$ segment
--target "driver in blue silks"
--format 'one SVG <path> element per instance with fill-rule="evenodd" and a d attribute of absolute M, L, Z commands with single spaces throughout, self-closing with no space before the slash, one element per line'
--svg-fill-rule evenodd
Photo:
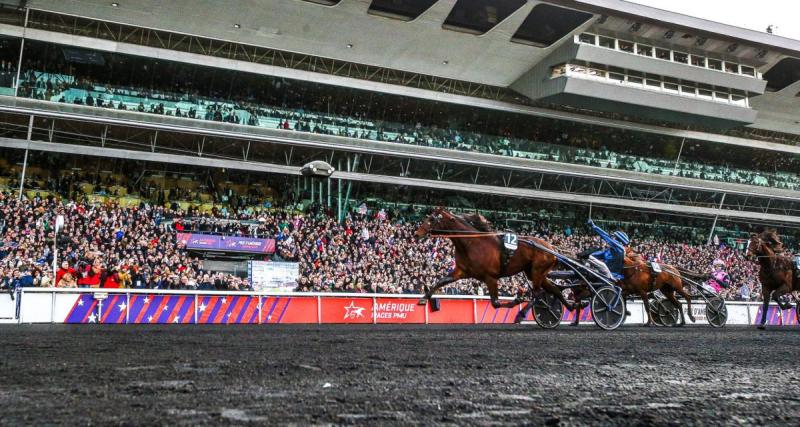
<path fill-rule="evenodd" d="M 615 281 L 621 280 L 623 276 L 624 259 L 626 251 L 626 247 L 630 244 L 630 240 L 625 232 L 619 231 L 614 232 L 613 236 L 594 224 L 590 218 L 588 225 L 609 245 L 605 249 L 592 253 L 590 257 L 595 261 L 598 266 L 604 269 L 607 276 Z"/>

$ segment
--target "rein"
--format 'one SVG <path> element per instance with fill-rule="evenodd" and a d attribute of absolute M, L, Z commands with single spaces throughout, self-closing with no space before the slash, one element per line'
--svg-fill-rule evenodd
<path fill-rule="evenodd" d="M 429 236 L 435 238 L 476 238 L 492 236 L 497 236 L 505 234 L 500 232 L 481 232 L 463 233 L 459 234 L 456 230 L 431 230 Z"/>

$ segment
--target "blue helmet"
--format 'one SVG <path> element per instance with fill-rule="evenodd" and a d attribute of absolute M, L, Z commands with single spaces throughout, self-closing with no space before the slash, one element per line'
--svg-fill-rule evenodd
<path fill-rule="evenodd" d="M 630 244 L 630 240 L 628 236 L 625 232 L 621 231 L 616 231 L 614 234 L 618 241 L 625 246 L 627 246 Z"/>

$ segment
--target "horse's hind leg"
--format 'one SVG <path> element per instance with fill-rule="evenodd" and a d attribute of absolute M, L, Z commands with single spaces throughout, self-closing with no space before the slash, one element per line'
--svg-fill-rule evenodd
<path fill-rule="evenodd" d="M 643 307 L 647 315 L 647 322 L 642 326 L 648 326 L 646 327 L 652 326 L 655 324 L 653 320 L 653 316 L 649 302 L 649 295 L 646 289 L 640 289 L 639 293 L 639 297 L 643 300 Z M 628 315 L 628 313 L 625 314 Z"/>
<path fill-rule="evenodd" d="M 684 313 L 682 309 L 682 305 L 675 295 L 674 289 L 671 287 L 666 287 L 661 289 L 662 292 L 667 298 L 670 301 L 678 308 L 680 315 L 680 322 L 675 326 L 682 326 L 686 324 L 685 319 Z"/>
<path fill-rule="evenodd" d="M 515 318 L 514 323 L 520 323 L 524 320 L 527 315 L 527 314 L 532 308 L 535 300 L 533 298 L 529 301 L 528 301 L 526 305 L 522 307 L 518 313 Z"/>
<path fill-rule="evenodd" d="M 524 301 L 519 296 L 513 300 L 506 302 L 500 302 L 499 295 L 497 279 L 493 278 L 484 278 L 484 283 L 488 286 L 491 302 L 492 307 L 496 309 L 501 308 L 512 308 L 517 306 Z"/>
<path fill-rule="evenodd" d="M 691 302 L 691 298 L 687 291 L 681 286 L 677 291 L 686 301 L 687 303 L 687 312 L 690 319 L 693 323 L 697 322 L 692 312 Z"/>
<path fill-rule="evenodd" d="M 526 274 L 532 283 L 534 292 L 538 292 L 540 288 L 557 297 L 562 304 L 571 312 L 575 309 L 574 305 L 565 298 L 560 288 L 556 285 L 547 277 L 545 272 L 537 269 L 534 264 Z"/>
<path fill-rule="evenodd" d="M 574 320 L 570 324 L 570 326 L 578 326 L 580 321 L 582 310 L 585 306 L 582 302 L 582 299 L 590 295 L 589 289 L 579 288 L 573 288 L 575 315 Z"/>

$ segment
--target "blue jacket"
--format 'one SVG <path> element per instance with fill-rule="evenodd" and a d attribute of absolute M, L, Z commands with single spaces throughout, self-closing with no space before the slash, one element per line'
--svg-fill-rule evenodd
<path fill-rule="evenodd" d="M 592 229 L 608 244 L 608 248 L 594 253 L 591 255 L 602 260 L 608 267 L 615 279 L 619 280 L 623 277 L 622 273 L 624 265 L 625 246 L 612 237 L 611 235 L 596 225 L 592 224 Z"/>

